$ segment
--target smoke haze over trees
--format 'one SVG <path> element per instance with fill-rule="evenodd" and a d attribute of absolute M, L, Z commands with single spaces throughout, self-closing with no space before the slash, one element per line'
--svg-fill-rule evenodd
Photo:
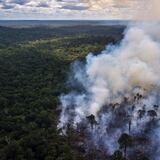
<path fill-rule="evenodd" d="M 86 134 L 87 142 L 92 144 L 87 148 L 91 150 L 93 146 L 98 150 L 105 151 L 105 154 L 110 156 L 119 149 L 121 152 L 123 148 L 124 150 L 122 158 L 132 159 L 134 154 L 137 158 L 149 157 L 149 159 L 158 160 L 160 156 L 159 148 L 160 142 L 160 136 L 158 136 L 160 132 L 159 124 L 160 124 L 159 94 L 160 68 L 160 42 L 159 35 L 160 24 L 154 20 L 159 19 L 158 8 L 159 1 L 154 0 L 152 6 L 148 6 L 150 13 L 142 13 L 143 22 L 134 22 L 126 29 L 124 38 L 118 45 L 108 45 L 107 48 L 97 55 L 90 53 L 86 58 L 86 63 L 77 62 L 73 63 L 69 80 L 70 86 L 78 86 L 69 93 L 60 97 L 61 104 L 60 107 L 62 111 L 58 128 L 61 128 L 64 135 L 67 129 L 65 126 L 68 122 L 76 131 L 81 125 L 85 126 L 84 134 Z M 86 117 L 91 126 L 89 128 Z M 130 147 L 128 153 L 127 152 L 127 147 Z M 139 139 L 143 139 L 143 144 Z"/>

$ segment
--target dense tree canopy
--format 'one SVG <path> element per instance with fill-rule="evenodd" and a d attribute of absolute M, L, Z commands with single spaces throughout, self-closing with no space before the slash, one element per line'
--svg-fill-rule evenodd
<path fill-rule="evenodd" d="M 60 134 L 60 131 L 56 129 L 58 113 L 57 109 L 58 103 L 58 96 L 62 93 L 66 92 L 69 89 L 65 83 L 70 63 L 77 59 L 83 60 L 86 54 L 92 52 L 96 54 L 103 49 L 106 44 L 118 42 L 122 37 L 122 32 L 124 28 L 120 26 L 118 29 L 113 27 L 94 27 L 88 26 L 82 27 L 75 27 L 45 28 L 40 27 L 36 28 L 9 28 L 1 27 L 0 30 L 0 159 L 3 160 L 75 160 L 73 159 L 80 160 L 85 159 L 83 152 L 72 145 L 65 136 Z"/>

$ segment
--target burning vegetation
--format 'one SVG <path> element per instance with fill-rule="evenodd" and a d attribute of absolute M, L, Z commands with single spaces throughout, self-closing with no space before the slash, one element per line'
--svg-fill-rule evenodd
<path fill-rule="evenodd" d="M 101 54 L 97 55 L 89 54 L 86 59 L 86 64 L 79 62 L 75 62 L 72 66 L 72 73 L 69 79 L 71 84 L 73 84 L 74 90 L 68 94 L 60 97 L 61 104 L 60 109 L 62 110 L 58 126 L 66 136 L 68 136 L 66 127 L 69 123 L 73 130 L 84 136 L 78 143 L 83 149 L 83 153 L 89 155 L 88 159 L 92 160 L 96 159 L 121 160 L 159 160 L 160 154 L 159 145 L 160 147 L 160 118 L 159 85 L 160 75 L 159 71 L 160 67 L 160 47 L 159 40 L 155 34 L 155 29 L 159 28 L 160 25 L 156 23 L 148 24 L 148 23 L 132 25 L 126 30 L 124 38 L 119 45 L 109 45 Z"/>

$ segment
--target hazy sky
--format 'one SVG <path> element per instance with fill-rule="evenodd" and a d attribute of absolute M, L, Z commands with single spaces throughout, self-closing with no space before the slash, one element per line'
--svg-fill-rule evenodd
<path fill-rule="evenodd" d="M 142 3 L 143 0 L 0 0 L 0 19 L 129 19 L 134 16 L 137 10 L 141 9 Z"/>

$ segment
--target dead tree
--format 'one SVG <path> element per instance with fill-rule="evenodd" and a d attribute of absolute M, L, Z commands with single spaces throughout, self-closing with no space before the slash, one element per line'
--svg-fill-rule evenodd
<path fill-rule="evenodd" d="M 149 115 L 152 119 L 152 120 L 156 119 L 154 118 L 158 116 L 157 115 L 156 111 L 152 110 L 149 110 L 148 113 L 148 117 Z"/>
<path fill-rule="evenodd" d="M 96 120 L 95 121 L 95 117 L 92 113 L 91 115 L 86 117 L 88 120 L 90 124 L 92 129 L 93 129 L 93 126 L 98 124 Z"/>

